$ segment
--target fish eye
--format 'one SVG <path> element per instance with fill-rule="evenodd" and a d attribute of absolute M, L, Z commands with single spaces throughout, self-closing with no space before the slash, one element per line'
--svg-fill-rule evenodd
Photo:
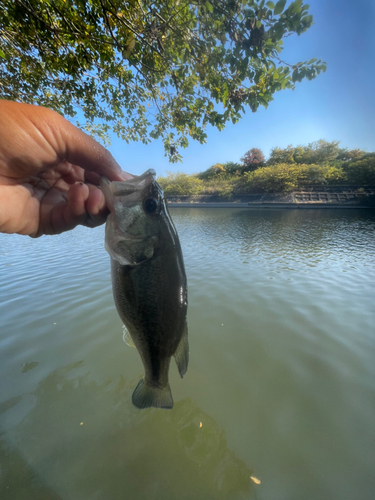
<path fill-rule="evenodd" d="M 157 205 L 157 200 L 156 200 L 153 198 L 149 198 L 145 200 L 144 205 L 144 209 L 146 213 L 151 214 L 155 213 L 158 203 Z"/>

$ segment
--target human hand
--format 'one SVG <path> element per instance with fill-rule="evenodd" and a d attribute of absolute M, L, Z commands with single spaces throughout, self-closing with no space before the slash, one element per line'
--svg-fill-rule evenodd
<path fill-rule="evenodd" d="M 72 229 L 80 224 L 92 227 L 102 224 L 105 220 L 108 213 L 103 194 L 98 187 L 101 174 L 113 181 L 130 179 L 131 175 L 123 172 L 112 156 L 105 148 L 54 111 L 42 107 L 8 101 L 0 100 L 0 232 L 22 234 L 36 237 L 46 234 L 57 234 Z"/>

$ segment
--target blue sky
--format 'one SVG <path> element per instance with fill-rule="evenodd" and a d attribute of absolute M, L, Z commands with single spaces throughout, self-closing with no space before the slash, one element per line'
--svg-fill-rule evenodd
<path fill-rule="evenodd" d="M 222 133 L 212 128 L 207 129 L 208 137 L 205 145 L 191 141 L 189 147 L 181 152 L 183 156 L 183 163 L 171 164 L 165 156 L 161 141 L 155 141 L 147 146 L 140 143 L 127 144 L 113 136 L 109 149 L 123 169 L 137 175 L 149 168 L 154 168 L 159 176 L 169 171 L 199 172 L 218 162 L 238 161 L 245 152 L 253 147 L 262 149 L 267 158 L 271 147 L 304 144 L 320 139 L 339 140 L 342 147 L 359 148 L 375 152 L 375 0 L 360 0 L 356 2 L 345 0 L 309 0 L 310 12 L 314 17 L 314 25 L 300 37 L 296 35 L 286 39 L 282 59 L 290 63 L 294 63 L 315 57 L 326 61 L 328 65 L 327 72 L 320 75 L 314 80 L 297 83 L 295 91 L 285 90 L 277 93 L 266 111 L 262 106 L 255 114 L 248 111 L 241 121 L 235 125 L 228 125 Z"/>

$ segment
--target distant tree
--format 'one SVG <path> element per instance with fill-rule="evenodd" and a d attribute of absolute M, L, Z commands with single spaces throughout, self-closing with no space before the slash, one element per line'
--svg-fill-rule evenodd
<path fill-rule="evenodd" d="M 315 164 L 319 164 L 334 160 L 336 159 L 340 151 L 339 144 L 340 141 L 335 141 L 329 142 L 322 139 L 311 143 L 309 143 L 307 147 L 303 147 L 303 151 L 302 155 L 298 159 L 298 163 Z"/>
<path fill-rule="evenodd" d="M 271 150 L 270 156 L 267 162 L 268 166 L 283 163 L 320 164 L 332 161 L 336 159 L 344 159 L 339 157 L 340 153 L 342 155 L 345 150 L 339 148 L 339 141 L 334 141 L 330 142 L 320 139 L 320 140 L 310 143 L 306 146 L 301 146 L 293 147 L 291 144 L 284 149 L 276 147 Z"/>
<path fill-rule="evenodd" d="M 253 148 L 248 151 L 245 154 L 241 159 L 241 161 L 243 164 L 242 168 L 242 172 L 248 172 L 253 171 L 265 164 L 265 158 L 263 152 L 257 148 Z"/>
<path fill-rule="evenodd" d="M 338 160 L 347 161 L 356 161 L 362 158 L 366 153 L 362 150 L 357 148 L 358 149 L 349 150 L 346 148 L 340 148 L 339 152 L 336 159 Z"/>
<path fill-rule="evenodd" d="M 272 148 L 271 150 L 269 159 L 267 161 L 267 166 L 271 165 L 283 163 L 295 163 L 294 156 L 296 147 L 295 149 L 292 145 L 288 145 L 287 148 L 283 149 L 276 147 Z"/>

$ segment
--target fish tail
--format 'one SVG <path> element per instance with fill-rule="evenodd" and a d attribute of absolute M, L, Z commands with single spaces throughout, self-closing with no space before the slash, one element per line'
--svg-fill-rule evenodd
<path fill-rule="evenodd" d="M 173 400 L 169 383 L 163 388 L 156 386 L 150 385 L 143 379 L 141 379 L 138 384 L 133 393 L 132 397 L 132 401 L 135 406 L 140 409 L 149 408 L 147 407 L 164 408 L 169 409 L 173 408 Z"/>

